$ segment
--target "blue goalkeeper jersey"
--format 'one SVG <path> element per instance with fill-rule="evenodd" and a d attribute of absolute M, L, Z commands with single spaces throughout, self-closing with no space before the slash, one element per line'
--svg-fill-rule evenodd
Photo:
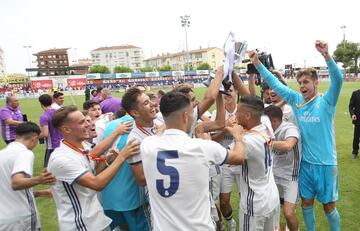
<path fill-rule="evenodd" d="M 106 187 L 102 190 L 102 196 L 103 206 L 104 210 L 127 211 L 133 210 L 141 206 L 140 195 L 140 189 L 136 181 L 132 171 L 131 167 L 127 161 L 125 161 L 120 168 L 116 174 Z M 108 137 L 117 127 L 120 123 L 133 122 L 133 118 L 127 115 L 120 118 L 112 121 L 107 124 L 104 134 L 104 137 Z M 116 147 L 121 151 L 126 145 L 128 135 L 129 134 L 125 133 L 118 138 L 116 142 Z"/>
<path fill-rule="evenodd" d="M 342 86 L 343 78 L 342 74 L 333 59 L 327 61 L 327 65 L 329 69 L 330 81 L 330 86 L 324 95 L 319 95 L 311 102 L 301 107 L 298 107 L 306 102 L 300 93 L 296 92 L 283 84 L 270 72 L 261 64 L 257 66 L 258 71 L 272 89 L 280 96 L 290 104 L 296 117 L 297 123 L 301 133 L 302 141 L 302 160 L 315 165 L 337 165 L 337 157 L 334 127 L 334 118 L 336 105 L 340 92 Z"/>

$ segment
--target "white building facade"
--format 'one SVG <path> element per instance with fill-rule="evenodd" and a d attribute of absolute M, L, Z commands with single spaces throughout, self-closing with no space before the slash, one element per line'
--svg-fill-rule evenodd
<path fill-rule="evenodd" d="M 184 51 L 176 53 L 171 53 L 173 54 L 168 53 L 149 58 L 144 60 L 146 66 L 155 67 L 157 68 L 166 65 L 170 65 L 173 70 L 186 70 L 186 63 L 188 63 L 191 67 L 195 69 L 203 63 L 208 63 L 212 69 L 216 69 L 219 66 L 223 64 L 224 58 L 224 51 L 221 49 L 216 47 L 204 48 L 199 49 L 193 50 L 189 50 L 188 55 L 188 60 L 186 59 L 187 53 Z"/>
<path fill-rule="evenodd" d="M 4 59 L 4 52 L 0 46 L 0 77 L 2 77 L 6 76 L 5 60 Z"/>
<path fill-rule="evenodd" d="M 102 65 L 107 66 L 112 73 L 116 66 L 130 67 L 131 69 L 136 70 L 144 66 L 143 62 L 144 58 L 144 54 L 142 48 L 131 45 L 122 45 L 124 46 L 101 47 L 94 50 L 90 52 L 93 65 Z"/>

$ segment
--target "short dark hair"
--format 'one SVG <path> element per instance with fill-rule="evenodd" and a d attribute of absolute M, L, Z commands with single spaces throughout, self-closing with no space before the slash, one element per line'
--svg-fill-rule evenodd
<path fill-rule="evenodd" d="M 282 121 L 283 113 L 280 107 L 273 105 L 269 105 L 269 106 L 265 108 L 264 113 L 264 114 L 268 116 L 270 120 L 273 119 L 277 119 L 281 121 Z"/>
<path fill-rule="evenodd" d="M 42 105 L 46 107 L 51 106 L 52 102 L 52 97 L 48 94 L 45 94 L 41 95 L 38 99 L 41 105 Z"/>
<path fill-rule="evenodd" d="M 239 101 L 239 103 L 240 103 L 246 107 L 255 115 L 259 117 L 263 114 L 264 110 L 264 104 L 260 97 L 256 96 L 246 95 L 247 96 L 242 96 Z"/>
<path fill-rule="evenodd" d="M 120 109 L 118 110 L 114 113 L 115 120 L 116 119 L 120 118 L 126 115 L 126 111 L 124 109 Z"/>
<path fill-rule="evenodd" d="M 193 92 L 192 88 L 187 84 L 181 84 L 177 86 L 172 90 L 175 91 L 180 92 L 186 94 L 190 94 L 188 93 Z"/>
<path fill-rule="evenodd" d="M 62 92 L 55 91 L 53 95 L 53 98 L 57 98 L 64 95 Z"/>
<path fill-rule="evenodd" d="M 73 112 L 78 111 L 77 107 L 73 105 L 69 106 L 66 106 L 57 110 L 54 114 L 52 118 L 52 122 L 54 127 L 58 129 L 68 120 L 68 115 Z"/>
<path fill-rule="evenodd" d="M 302 69 L 297 72 L 296 76 L 296 80 L 300 80 L 298 79 L 305 75 L 308 76 L 310 76 L 313 81 L 318 80 L 317 72 L 316 69 L 312 68 L 304 68 L 306 69 Z"/>
<path fill-rule="evenodd" d="M 92 100 L 88 100 L 84 102 L 83 105 L 83 110 L 88 110 L 96 105 L 100 105 L 100 103 L 96 101 Z"/>
<path fill-rule="evenodd" d="M 24 136 L 27 139 L 33 137 L 28 135 L 30 135 L 34 134 L 39 135 L 41 132 L 40 128 L 36 123 L 30 122 L 25 122 L 23 123 L 22 123 L 17 126 L 16 127 L 15 134 L 16 132 L 16 137 L 20 137 Z M 27 136 L 29 137 L 26 137 Z"/>
<path fill-rule="evenodd" d="M 167 93 L 161 98 L 160 105 L 160 110 L 163 116 L 163 117 L 167 117 L 172 113 L 180 110 L 190 105 L 190 100 L 188 96 L 181 92 L 176 91 L 172 91 Z"/>
<path fill-rule="evenodd" d="M 92 91 L 91 89 L 91 94 L 92 96 L 94 92 L 98 93 L 96 92 L 98 91 L 94 89 Z"/>
<path fill-rule="evenodd" d="M 123 96 L 122 99 L 122 106 L 125 110 L 126 112 L 130 114 L 130 111 L 136 108 L 137 104 L 137 99 L 142 93 L 143 95 L 143 91 L 142 91 L 136 87 L 130 87 Z"/>

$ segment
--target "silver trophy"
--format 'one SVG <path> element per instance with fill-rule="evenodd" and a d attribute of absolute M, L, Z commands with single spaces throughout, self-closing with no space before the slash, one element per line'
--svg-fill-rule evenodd
<path fill-rule="evenodd" d="M 246 41 L 240 41 L 236 40 L 234 32 L 230 32 L 228 36 L 224 45 L 224 52 L 225 56 L 224 65 L 224 74 L 222 84 L 220 87 L 219 91 L 224 94 L 229 95 L 229 89 L 231 86 L 233 81 L 232 80 L 232 73 L 234 69 L 234 66 L 239 64 L 244 58 L 247 48 L 248 45 Z M 210 74 L 209 79 L 204 82 L 204 85 L 208 87 L 210 84 L 215 75 L 214 71 Z"/>

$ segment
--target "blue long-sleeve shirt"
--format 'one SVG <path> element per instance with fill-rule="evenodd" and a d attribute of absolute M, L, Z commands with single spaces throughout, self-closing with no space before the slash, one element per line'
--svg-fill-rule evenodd
<path fill-rule="evenodd" d="M 335 137 L 334 128 L 334 116 L 337 102 L 340 92 L 342 86 L 343 78 L 342 74 L 334 60 L 331 59 L 326 62 L 329 69 L 330 81 L 330 86 L 323 96 L 319 95 L 311 102 L 302 107 L 296 107 L 306 102 L 301 94 L 284 85 L 270 72 L 261 64 L 256 67 L 261 75 L 272 89 L 281 97 L 288 102 L 291 106 L 295 115 L 301 134 L 302 140 L 302 160 L 315 165 L 337 165 L 337 158 Z"/>

